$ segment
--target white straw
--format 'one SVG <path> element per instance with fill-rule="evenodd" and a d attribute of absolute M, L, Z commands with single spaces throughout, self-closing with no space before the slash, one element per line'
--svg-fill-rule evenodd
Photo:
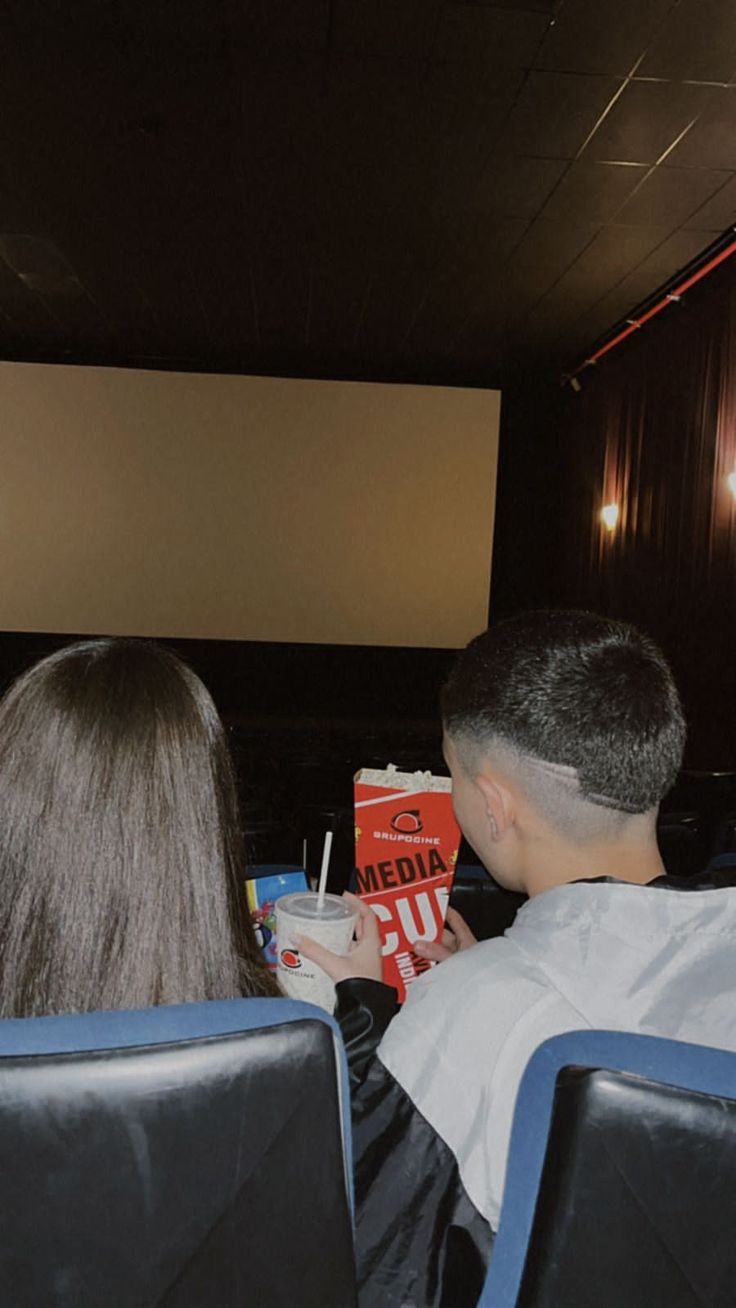
<path fill-rule="evenodd" d="M 302 866 L 306 874 L 307 868 L 307 840 L 308 839 L 304 838 L 302 844 Z"/>
<path fill-rule="evenodd" d="M 326 884 L 333 838 L 333 831 L 326 831 L 325 838 L 320 875 L 318 886 L 318 908 L 321 908 L 324 902 Z"/>

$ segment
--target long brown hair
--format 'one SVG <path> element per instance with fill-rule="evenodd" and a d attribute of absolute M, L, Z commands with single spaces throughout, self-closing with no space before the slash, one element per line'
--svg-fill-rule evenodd
<path fill-rule="evenodd" d="M 8 1017 L 185 1002 L 246 995 L 279 993 L 263 962 L 246 911 L 242 887 L 244 857 L 232 769 L 224 731 L 210 695 L 197 676 L 174 655 L 150 642 L 102 638 L 72 645 L 41 661 L 17 680 L 0 703 L 0 1016 Z"/>

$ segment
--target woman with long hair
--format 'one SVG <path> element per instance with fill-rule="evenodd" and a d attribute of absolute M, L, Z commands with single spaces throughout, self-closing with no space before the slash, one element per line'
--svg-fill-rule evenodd
<path fill-rule="evenodd" d="M 101 639 L 74 644 L 45 658 L 19 678 L 0 702 L 0 1018 L 137 1007 L 249 995 L 279 994 L 255 941 L 243 896 L 244 854 L 232 768 L 222 725 L 208 690 L 191 670 L 169 651 L 145 641 Z"/>

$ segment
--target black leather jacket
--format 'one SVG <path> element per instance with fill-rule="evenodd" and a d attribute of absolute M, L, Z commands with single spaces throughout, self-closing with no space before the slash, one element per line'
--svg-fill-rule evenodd
<path fill-rule="evenodd" d="M 338 983 L 336 1013 L 347 1048 L 351 1089 L 356 1205 L 356 1254 L 360 1308 L 472 1308 L 480 1295 L 493 1242 L 493 1231 L 472 1205 L 463 1188 L 454 1155 L 375 1055 L 382 1036 L 398 1008 L 396 990 L 379 982 L 353 979 Z"/>

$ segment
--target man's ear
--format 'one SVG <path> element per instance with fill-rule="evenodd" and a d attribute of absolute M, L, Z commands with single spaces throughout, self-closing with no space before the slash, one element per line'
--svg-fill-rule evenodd
<path fill-rule="evenodd" d="M 492 840 L 500 840 L 513 824 L 514 816 L 513 796 L 500 778 L 483 773 L 475 777 L 475 782 L 481 793 L 485 806 L 489 830 Z"/>

